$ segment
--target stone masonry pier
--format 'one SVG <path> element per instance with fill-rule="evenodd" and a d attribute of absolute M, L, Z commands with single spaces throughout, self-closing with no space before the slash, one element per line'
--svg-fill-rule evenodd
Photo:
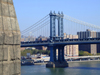
<path fill-rule="evenodd" d="M 20 65 L 20 31 L 16 15 L 15 10 L 13 4 L 13 0 L 0 0 L 0 75 L 19 75 L 21 74 L 20 70 L 21 72 Z"/>

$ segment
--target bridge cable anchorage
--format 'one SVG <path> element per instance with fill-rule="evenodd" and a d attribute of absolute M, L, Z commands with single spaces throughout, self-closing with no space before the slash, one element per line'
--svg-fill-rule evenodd
<path fill-rule="evenodd" d="M 36 28 L 30 31 L 34 33 L 35 32 L 39 30 L 50 23 L 49 20 L 47 21 L 41 25 Z M 25 32 L 23 34 L 25 35 L 26 34 L 30 32 Z"/>
<path fill-rule="evenodd" d="M 22 33 L 30 29 L 31 28 L 35 25 L 42 21 L 42 22 L 49 18 L 49 16 L 47 15 L 46 16 L 31 26 L 27 28 L 25 30 L 21 31 Z M 45 20 L 42 19 L 45 19 Z M 47 18 L 48 17 L 48 18 Z M 46 19 L 45 18 L 46 18 Z M 43 21 L 42 21 L 43 20 Z"/>
<path fill-rule="evenodd" d="M 64 14 L 64 17 L 61 16 L 56 14 L 58 16 L 67 20 L 69 20 L 76 23 L 86 26 L 92 27 L 93 28 L 100 29 L 100 26 L 99 26 L 85 22 L 74 18 L 68 16 Z"/>

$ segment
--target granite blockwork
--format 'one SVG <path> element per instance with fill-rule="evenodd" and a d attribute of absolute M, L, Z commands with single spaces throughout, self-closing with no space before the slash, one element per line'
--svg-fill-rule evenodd
<path fill-rule="evenodd" d="M 21 74 L 20 59 L 20 31 L 16 15 L 13 3 L 13 0 L 0 0 L 0 75 L 19 75 Z"/>

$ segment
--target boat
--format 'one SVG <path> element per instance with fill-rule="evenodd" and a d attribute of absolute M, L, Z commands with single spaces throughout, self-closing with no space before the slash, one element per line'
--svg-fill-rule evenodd
<path fill-rule="evenodd" d="M 21 65 L 34 65 L 34 60 L 33 60 L 30 58 L 23 58 L 25 59 L 21 59 Z"/>

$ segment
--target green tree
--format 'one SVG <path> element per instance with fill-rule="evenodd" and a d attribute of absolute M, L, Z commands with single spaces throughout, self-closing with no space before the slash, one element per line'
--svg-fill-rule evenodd
<path fill-rule="evenodd" d="M 28 50 L 21 51 L 21 56 L 26 56 L 27 53 L 30 53 L 32 55 L 33 54 L 37 54 L 37 53 L 50 55 L 50 50 L 45 50 L 47 51 L 43 50 L 39 50 L 35 49 L 34 50 L 30 50 L 26 49 Z"/>
<path fill-rule="evenodd" d="M 87 56 L 90 55 L 88 56 L 92 55 L 92 54 L 86 51 L 81 51 L 83 50 L 79 51 L 79 56 Z"/>

